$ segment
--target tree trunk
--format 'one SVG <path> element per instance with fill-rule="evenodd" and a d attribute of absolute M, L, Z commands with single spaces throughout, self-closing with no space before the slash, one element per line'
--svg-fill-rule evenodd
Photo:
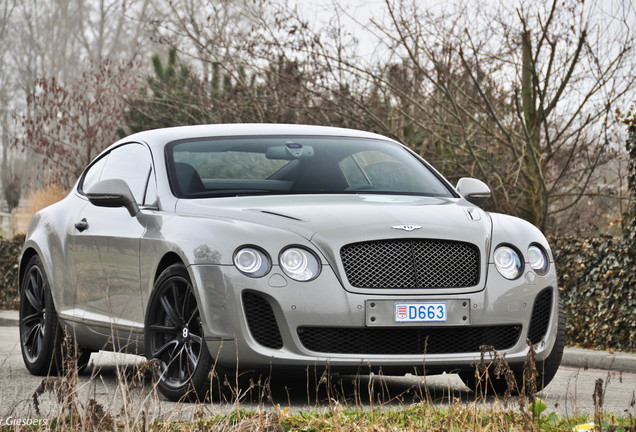
<path fill-rule="evenodd" d="M 525 177 L 524 195 L 525 207 L 520 215 L 543 231 L 545 227 L 545 213 L 546 205 L 542 188 L 539 155 L 541 154 L 540 143 L 539 120 L 537 110 L 537 99 L 530 31 L 522 33 L 522 105 L 526 144 L 524 153 Z"/>

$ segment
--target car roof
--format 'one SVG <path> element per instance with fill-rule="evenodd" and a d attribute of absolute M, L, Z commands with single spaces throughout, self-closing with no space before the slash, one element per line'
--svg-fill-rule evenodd
<path fill-rule="evenodd" d="M 286 124 L 272 124 L 238 123 L 236 124 L 223 124 L 203 125 L 183 126 L 150 130 L 133 134 L 115 143 L 113 147 L 126 142 L 135 141 L 142 141 L 153 147 L 161 147 L 174 140 L 210 137 L 249 136 L 277 135 L 337 136 L 379 139 L 397 142 L 379 134 L 351 129 L 323 126 Z"/>

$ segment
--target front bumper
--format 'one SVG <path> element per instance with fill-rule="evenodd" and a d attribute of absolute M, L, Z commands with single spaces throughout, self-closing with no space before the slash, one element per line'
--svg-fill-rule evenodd
<path fill-rule="evenodd" d="M 266 277 L 258 279 L 247 278 L 231 266 L 196 265 L 188 267 L 198 292 L 207 346 L 212 356 L 218 358 L 218 365 L 229 368 L 241 367 L 250 369 L 328 367 L 333 371 L 381 370 L 386 373 L 406 373 L 414 370 L 445 371 L 469 369 L 481 359 L 480 344 L 494 345 L 512 366 L 523 364 L 529 350 L 526 339 L 530 336 L 534 343 L 538 361 L 543 360 L 551 351 L 556 340 L 558 312 L 558 295 L 555 271 L 541 277 L 529 270 L 516 281 L 505 280 L 493 267 L 488 269 L 486 288 L 476 292 L 455 294 L 451 288 L 444 294 L 414 296 L 404 292 L 388 295 L 356 294 L 345 290 L 330 267 L 324 266 L 321 275 L 314 281 L 303 283 L 290 280 L 275 266 Z M 392 306 L 395 301 L 446 301 L 449 306 L 449 320 L 443 323 L 409 324 L 393 323 Z"/>

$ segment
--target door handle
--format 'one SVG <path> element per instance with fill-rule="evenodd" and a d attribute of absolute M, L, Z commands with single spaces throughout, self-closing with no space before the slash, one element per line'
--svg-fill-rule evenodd
<path fill-rule="evenodd" d="M 82 219 L 82 220 L 75 223 L 74 225 L 76 229 L 80 232 L 82 232 L 88 228 L 88 224 L 85 218 Z"/>

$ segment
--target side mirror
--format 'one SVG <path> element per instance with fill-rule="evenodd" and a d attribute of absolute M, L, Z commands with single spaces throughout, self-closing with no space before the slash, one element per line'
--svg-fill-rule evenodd
<path fill-rule="evenodd" d="M 127 183 L 120 179 L 107 179 L 99 182 L 93 185 L 86 194 L 90 202 L 94 205 L 102 207 L 125 207 L 131 216 L 135 216 L 139 212 L 139 208 Z"/>
<path fill-rule="evenodd" d="M 480 205 L 487 201 L 491 196 L 491 190 L 485 183 L 477 179 L 471 178 L 461 178 L 458 182 L 456 188 L 459 193 L 468 201 L 476 205 Z"/>

